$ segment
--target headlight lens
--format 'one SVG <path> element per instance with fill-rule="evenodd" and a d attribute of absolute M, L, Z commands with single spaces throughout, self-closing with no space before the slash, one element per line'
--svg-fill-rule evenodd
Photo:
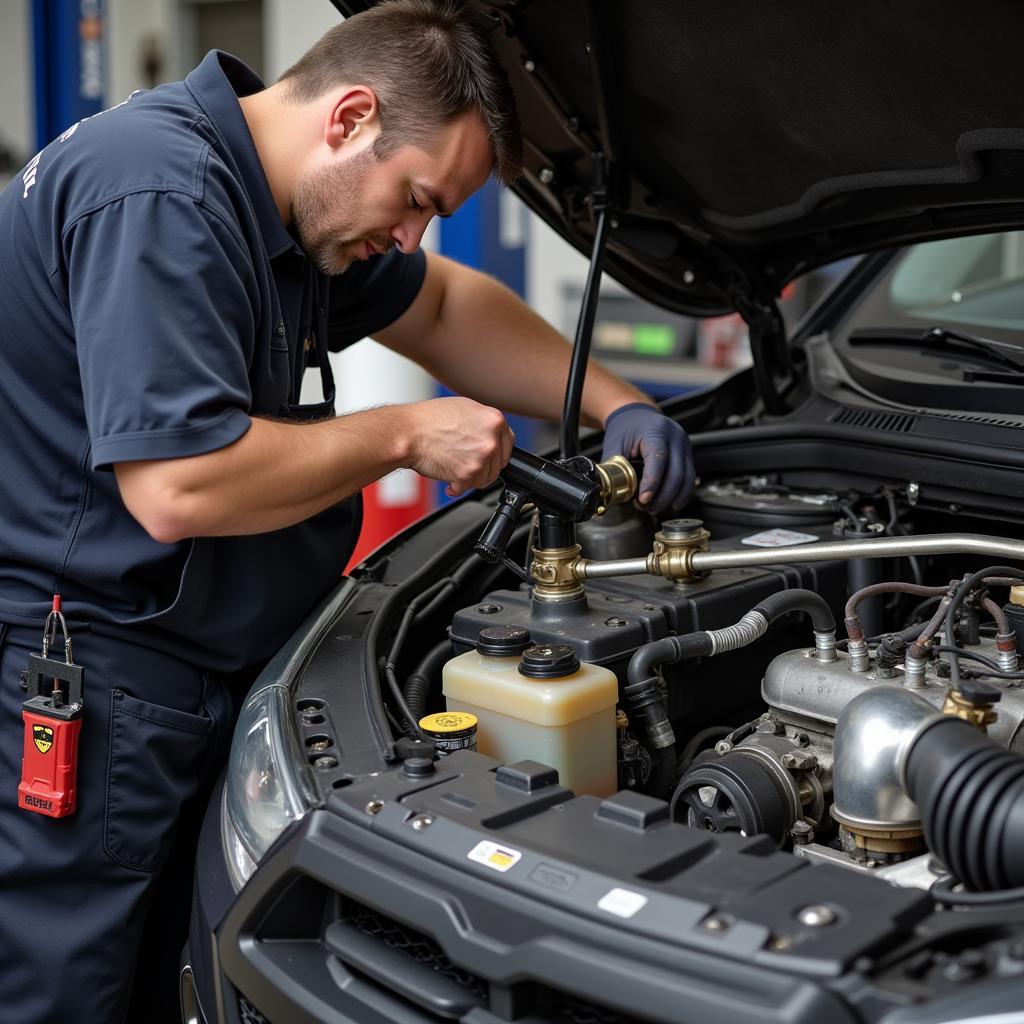
<path fill-rule="evenodd" d="M 259 860 L 281 832 L 310 808 L 295 769 L 301 762 L 290 720 L 290 692 L 285 686 L 271 685 L 250 695 L 243 708 L 236 726 L 230 754 L 222 808 L 222 833 L 229 872 L 237 892 L 250 876 Z"/>

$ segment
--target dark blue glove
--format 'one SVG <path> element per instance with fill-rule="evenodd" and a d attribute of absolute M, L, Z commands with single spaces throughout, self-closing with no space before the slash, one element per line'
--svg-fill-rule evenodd
<path fill-rule="evenodd" d="M 669 507 L 677 511 L 684 505 L 692 490 L 695 476 L 691 446 L 686 433 L 680 425 L 663 415 L 654 407 L 645 403 L 632 403 L 620 407 L 611 414 L 606 422 L 602 461 L 619 454 L 631 459 L 643 458 L 643 470 L 638 489 L 638 503 L 650 513 L 659 513 Z"/>

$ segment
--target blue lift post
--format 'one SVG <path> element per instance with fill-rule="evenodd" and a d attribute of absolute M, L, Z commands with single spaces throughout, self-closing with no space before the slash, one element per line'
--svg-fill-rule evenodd
<path fill-rule="evenodd" d="M 59 134 L 78 121 L 101 111 L 104 107 L 105 52 L 103 0 L 31 0 L 35 101 L 35 118 L 37 149 L 41 149 Z"/>
<path fill-rule="evenodd" d="M 522 297 L 525 293 L 525 252 L 524 241 L 525 221 L 520 221 L 519 231 L 502 230 L 502 215 L 508 215 L 508 207 L 503 212 L 502 205 L 510 200 L 502 197 L 502 187 L 492 179 L 477 193 L 467 200 L 454 216 L 440 222 L 442 254 L 492 275 Z M 536 423 L 527 418 L 510 415 L 509 422 L 516 435 L 516 444 L 532 451 L 537 431 Z M 436 488 L 437 504 L 446 504 L 452 500 L 445 495 L 443 484 Z M 524 211 L 518 207 L 513 211 L 517 217 L 524 216 Z M 443 389 L 440 394 L 451 394 Z"/>

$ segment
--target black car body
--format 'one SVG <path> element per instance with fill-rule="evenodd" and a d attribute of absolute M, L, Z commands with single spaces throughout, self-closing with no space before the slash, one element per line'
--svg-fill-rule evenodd
<path fill-rule="evenodd" d="M 473 554 L 501 493 L 496 487 L 428 517 L 375 553 L 314 614 L 260 677 L 242 712 L 227 774 L 208 810 L 202 837 L 182 999 L 192 1019 L 257 1022 L 750 1022 L 1007 1023 L 1024 1019 L 1024 904 L 1007 899 L 940 901 L 929 888 L 954 865 L 979 889 L 1000 890 L 1014 877 L 1024 710 L 1010 637 L 1024 636 L 1024 614 L 1000 582 L 971 593 L 942 636 L 983 661 L 981 676 L 929 650 L 911 667 L 913 637 L 951 583 L 987 566 L 1024 567 L 1024 241 L 1024 119 L 1018 46 L 1024 11 L 1005 3 L 856 5 L 474 0 L 512 77 L 526 136 L 526 173 L 517 190 L 533 210 L 630 290 L 669 309 L 700 317 L 738 310 L 748 323 L 755 363 L 717 387 L 664 405 L 692 434 L 701 485 L 684 515 L 702 520 L 711 542 L 693 550 L 720 558 L 709 574 L 593 576 L 582 599 L 541 602 L 508 566 Z M 619 794 L 576 797 L 536 760 L 503 765 L 472 750 L 426 758 L 404 704 L 441 710 L 440 665 L 494 625 L 527 625 L 535 642 L 564 645 L 617 673 L 627 719 L 617 731 Z M 878 800 L 885 734 L 855 746 L 851 705 L 866 692 L 907 693 L 941 707 L 957 671 L 961 717 L 996 715 L 979 756 L 1004 758 L 927 798 L 920 829 L 902 812 L 860 830 L 841 806 L 841 785 Z M 576 527 L 591 562 L 637 560 L 650 554 L 659 524 L 625 504 Z M 775 299 L 783 285 L 823 264 L 866 253 L 793 332 L 787 333 Z M 629 695 L 631 661 L 647 643 L 712 633 L 717 647 L 661 663 L 646 705 Z M 874 585 L 837 656 L 817 618 L 813 627 L 776 595 L 808 590 L 850 627 L 849 595 Z M 524 564 L 531 537 L 529 513 L 512 530 L 508 561 Z M 780 611 L 757 637 L 743 629 L 752 608 Z M 647 715 L 663 707 L 675 745 L 660 743 Z M 484 843 L 499 847 L 499 861 L 480 862 Z M 894 808 L 906 795 L 886 776 Z M 337 0 L 347 15 L 366 5 Z M 596 434 L 581 449 L 597 458 Z"/>

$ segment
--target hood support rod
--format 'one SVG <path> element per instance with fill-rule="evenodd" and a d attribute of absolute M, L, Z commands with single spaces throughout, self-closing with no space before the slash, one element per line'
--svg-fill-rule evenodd
<path fill-rule="evenodd" d="M 560 456 L 564 460 L 580 454 L 579 431 L 582 397 L 599 295 L 601 275 L 610 222 L 610 203 L 611 181 L 617 141 L 614 107 L 611 101 L 611 63 L 605 40 L 607 8 L 602 4 L 589 0 L 586 11 L 590 39 L 587 44 L 591 68 L 602 148 L 594 153 L 594 181 L 588 197 L 595 220 L 595 230 L 590 261 L 567 379 L 560 431 Z"/>
<path fill-rule="evenodd" d="M 763 302 L 735 296 L 734 301 L 737 309 L 748 325 L 753 359 L 755 380 L 766 411 L 772 415 L 784 415 L 792 410 L 785 396 L 791 391 L 796 382 L 794 370 L 787 347 L 785 324 L 777 303 L 773 298 Z"/>
<path fill-rule="evenodd" d="M 580 454 L 579 431 L 582 396 L 596 313 L 603 262 L 609 224 L 609 215 L 606 192 L 602 186 L 591 193 L 592 207 L 596 216 L 596 224 L 592 250 L 567 380 L 560 431 L 560 455 L 562 459 L 572 458 Z M 594 156 L 598 180 L 604 179 L 605 165 L 603 154 L 598 153 Z"/>

